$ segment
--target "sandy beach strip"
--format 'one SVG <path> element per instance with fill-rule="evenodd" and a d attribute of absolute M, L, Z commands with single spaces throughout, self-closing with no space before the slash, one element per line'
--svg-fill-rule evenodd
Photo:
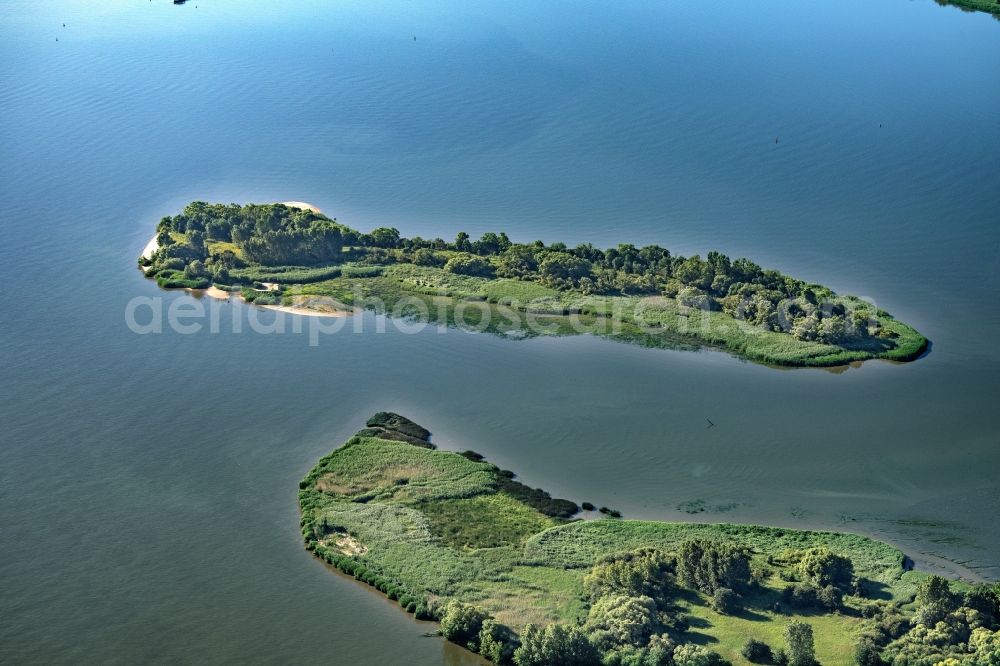
<path fill-rule="evenodd" d="M 159 247 L 157 241 L 157 237 L 154 235 L 152 239 L 146 244 L 141 254 L 141 257 L 146 258 L 150 258 L 156 251 Z"/>
<path fill-rule="evenodd" d="M 286 206 L 305 210 L 309 210 L 313 212 L 322 214 L 322 210 L 319 208 L 307 202 L 295 201 L 286 201 L 281 203 Z"/>
<path fill-rule="evenodd" d="M 323 311 L 297 306 L 254 304 L 258 307 L 279 312 L 304 316 L 315 317 L 327 317 L 331 318 L 346 317 L 352 316 L 354 313 L 350 311 L 339 310 L 333 311 Z"/>
<path fill-rule="evenodd" d="M 213 285 L 202 291 L 206 295 L 213 298 L 223 300 L 228 300 L 232 294 L 232 292 L 228 292 Z"/>

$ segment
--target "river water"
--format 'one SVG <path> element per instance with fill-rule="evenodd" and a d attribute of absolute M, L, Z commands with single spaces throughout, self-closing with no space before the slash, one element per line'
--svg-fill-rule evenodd
<path fill-rule="evenodd" d="M 365 587 L 328 571 L 300 548 L 296 501 L 297 480 L 377 410 L 398 410 L 430 428 L 441 448 L 472 448 L 557 495 L 616 507 L 631 517 L 749 522 L 858 531 L 896 543 L 922 566 L 1000 578 L 1000 409 L 1000 313 L 999 22 L 923 0 L 784 0 L 726 5 L 698 2 L 567 3 L 353 2 L 106 2 L 9 0 L 0 7 L 0 256 L 5 285 L 0 383 L 0 661 L 7 663 L 306 663 L 476 663 Z M 388 225 L 424 238 L 504 229 L 514 240 L 659 244 L 686 255 L 715 249 L 873 300 L 932 339 L 932 353 L 912 364 L 869 363 L 843 372 L 771 369 L 715 352 L 653 351 L 586 337 L 519 341 L 431 328 L 411 334 L 366 315 L 311 347 L 307 333 L 254 333 L 249 316 L 273 320 L 240 304 L 222 304 L 220 331 L 135 333 L 126 325 L 125 308 L 137 297 L 166 309 L 191 297 L 159 290 L 133 267 L 157 220 L 193 199 L 224 201 L 308 200 L 357 229 Z"/>

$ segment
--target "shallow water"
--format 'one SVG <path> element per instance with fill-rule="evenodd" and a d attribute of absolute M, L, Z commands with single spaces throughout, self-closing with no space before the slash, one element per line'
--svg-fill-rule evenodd
<path fill-rule="evenodd" d="M 705 3 L 467 4 L 198 2 L 14 2 L 0 5 L 0 249 L 7 291 L 0 379 L 0 659 L 6 662 L 305 662 L 319 653 L 335 663 L 462 663 L 471 660 L 363 586 L 329 572 L 300 548 L 295 499 L 298 478 L 376 410 L 398 410 L 430 428 L 444 448 L 472 448 L 560 496 L 612 506 L 633 517 L 739 521 L 851 530 L 888 539 L 925 565 L 957 560 L 977 576 L 1000 577 L 998 410 L 1000 249 L 999 88 L 1000 22 L 921 0 L 776 1 L 718 9 Z M 651 351 L 589 338 L 512 341 L 457 332 L 377 333 L 373 315 L 310 348 L 305 334 L 219 333 L 136 335 L 125 326 L 125 305 L 137 295 L 180 301 L 142 278 L 133 265 L 158 218 L 192 200 L 307 200 L 358 229 L 388 224 L 424 238 L 505 229 L 515 240 L 658 243 L 685 254 L 716 249 L 872 299 L 931 338 L 934 351 L 914 364 L 869 363 L 846 372 L 774 370 L 712 352 Z M 223 316 L 248 317 L 246 306 L 228 304 Z"/>

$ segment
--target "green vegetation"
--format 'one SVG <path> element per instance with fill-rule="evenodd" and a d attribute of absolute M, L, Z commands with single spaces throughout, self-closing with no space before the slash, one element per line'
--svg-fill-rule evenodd
<path fill-rule="evenodd" d="M 400 415 L 382 412 L 369 419 L 366 429 L 322 459 L 300 483 L 301 528 L 306 547 L 321 559 L 377 589 L 420 618 L 439 620 L 443 636 L 496 662 L 519 665 L 696 666 L 732 663 L 810 664 L 967 664 L 996 666 L 1000 657 L 1000 588 L 993 586 L 960 587 L 938 577 L 905 570 L 903 553 L 889 545 L 856 535 L 739 525 L 670 523 L 611 519 L 578 521 L 576 505 L 523 485 L 473 451 L 457 453 L 434 450 L 427 430 Z"/>
<path fill-rule="evenodd" d="M 918 332 L 865 301 L 764 268 L 745 258 L 733 259 L 717 252 L 682 258 L 655 244 L 639 248 L 625 244 L 604 251 L 587 244 L 571 248 L 562 243 L 514 243 L 504 234 L 486 233 L 476 242 L 461 232 L 453 242 L 401 237 L 397 229 L 379 228 L 365 235 L 319 213 L 275 204 L 224 205 L 194 202 L 177 215 L 163 218 L 157 226 L 159 249 L 138 261 L 146 274 L 165 287 L 204 288 L 214 283 L 230 290 L 240 288 L 254 302 L 294 304 L 299 297 L 325 297 L 344 304 L 401 317 L 518 337 L 587 333 L 651 347 L 717 348 L 756 362 L 792 366 L 829 366 L 870 359 L 913 360 L 925 351 L 928 342 Z"/>

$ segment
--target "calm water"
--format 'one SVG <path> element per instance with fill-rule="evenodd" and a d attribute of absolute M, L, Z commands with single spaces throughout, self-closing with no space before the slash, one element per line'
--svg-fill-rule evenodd
<path fill-rule="evenodd" d="M 376 410 L 399 410 L 429 427 L 442 447 L 471 447 L 561 495 L 616 507 L 634 517 L 691 518 L 682 508 L 708 507 L 698 518 L 853 530 L 891 540 L 927 566 L 954 559 L 982 577 L 1000 577 L 1000 409 L 1000 307 L 1000 84 L 1000 22 L 919 0 L 781 0 L 718 6 L 703 2 L 567 3 L 375 3 L 107 2 L 9 0 L 0 6 L 0 261 L 6 291 L 0 341 L 0 661 L 34 663 L 162 662 L 363 663 L 474 664 L 366 588 L 328 572 L 300 548 L 295 499 L 297 479 Z M 303 335 L 130 333 L 122 313 L 135 295 L 179 299 L 142 279 L 133 265 L 156 220 L 194 198 L 228 201 L 306 199 L 359 229 L 388 224 L 427 237 L 504 228 L 516 240 L 660 243 L 684 254 L 718 249 L 873 299 L 933 339 L 931 355 L 905 367 L 875 362 L 843 373 L 773 370 L 714 353 L 651 351 L 586 338 L 516 342 L 462 333 L 333 334 L 311 348 Z"/>

